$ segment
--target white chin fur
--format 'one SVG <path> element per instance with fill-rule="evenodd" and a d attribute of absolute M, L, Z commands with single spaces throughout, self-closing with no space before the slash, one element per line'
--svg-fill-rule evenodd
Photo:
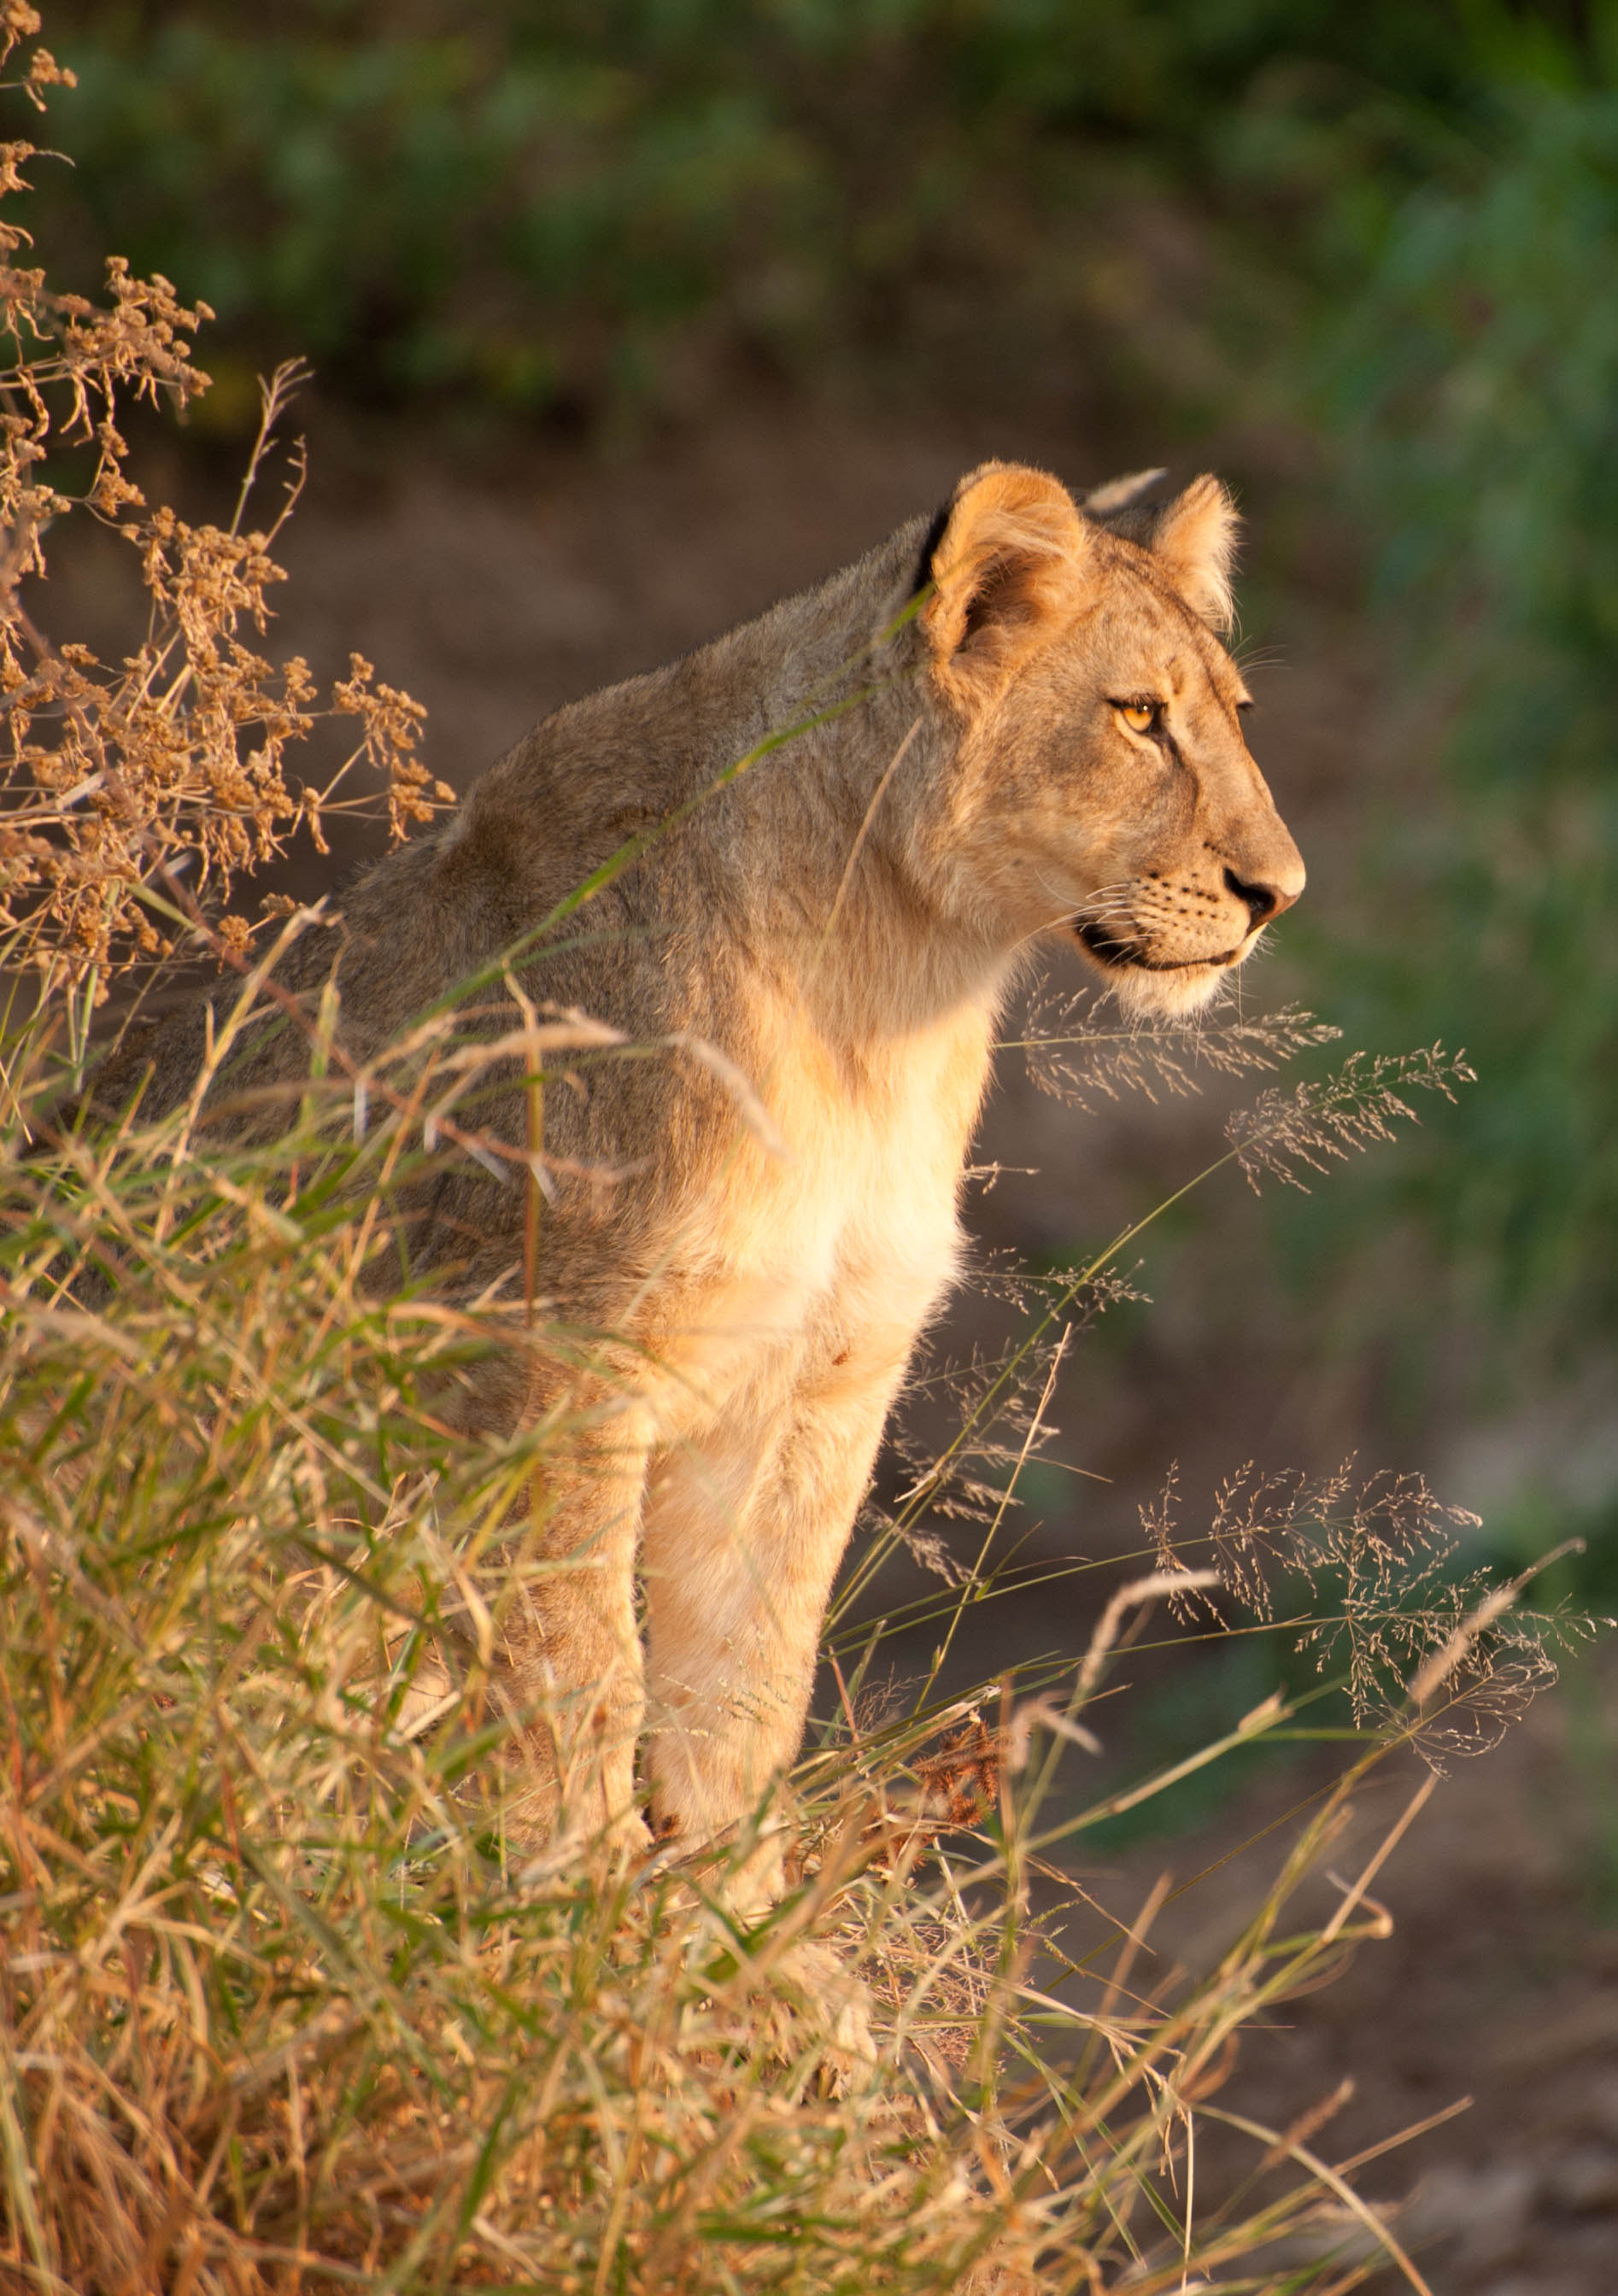
<path fill-rule="evenodd" d="M 1105 978 L 1124 1018 L 1143 1021 L 1187 1016 L 1206 1006 L 1220 992 L 1228 979 L 1228 968 L 1211 964 L 1188 966 L 1170 971 L 1154 971 L 1138 967 L 1109 969 Z"/>

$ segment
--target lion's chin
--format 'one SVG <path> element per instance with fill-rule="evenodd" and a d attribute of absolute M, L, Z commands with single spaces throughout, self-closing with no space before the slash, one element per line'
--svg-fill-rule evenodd
<path fill-rule="evenodd" d="M 1177 963 L 1151 954 L 1149 946 L 1130 936 L 1115 938 L 1101 923 L 1080 914 L 1069 927 L 1083 957 L 1103 978 L 1124 1017 L 1145 1021 L 1188 1015 L 1201 1010 L 1217 996 L 1223 982 L 1248 954 L 1257 936 L 1252 934 L 1239 946 L 1208 957 Z"/>
<path fill-rule="evenodd" d="M 1237 960 L 1226 956 L 1178 964 L 1146 964 L 1097 947 L 1093 938 L 1080 932 L 1080 947 L 1089 965 L 1102 976 L 1121 1013 L 1129 1020 L 1146 1021 L 1186 1016 L 1203 1009 L 1218 996 Z"/>
<path fill-rule="evenodd" d="M 1122 966 L 1108 967 L 1105 978 L 1120 1010 L 1126 1019 L 1145 1021 L 1184 1017 L 1205 1008 L 1220 994 L 1232 968 L 1222 963 L 1202 963 L 1160 970 Z"/>

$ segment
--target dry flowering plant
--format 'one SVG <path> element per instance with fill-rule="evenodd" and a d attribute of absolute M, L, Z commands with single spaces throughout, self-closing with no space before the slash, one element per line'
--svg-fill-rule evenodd
<path fill-rule="evenodd" d="M 454 797 L 418 758 L 423 709 L 357 654 L 324 701 L 302 658 L 273 664 L 261 649 L 283 570 L 273 554 L 305 477 L 302 441 L 292 446 L 279 504 L 267 525 L 247 518 L 303 369 L 289 361 L 262 387 L 262 422 L 230 523 L 192 522 L 147 497 L 127 472 L 127 408 L 143 402 L 182 412 L 209 386 L 193 348 L 208 307 L 185 304 L 167 278 L 136 278 L 121 258 L 108 258 L 103 301 L 51 289 L 14 211 L 27 165 L 53 155 L 14 141 L 0 152 L 0 956 L 31 963 L 52 986 L 78 990 L 86 1011 L 103 1001 L 119 971 L 170 950 L 175 880 L 225 903 L 238 876 L 279 853 L 300 824 L 324 851 L 323 820 L 334 810 L 384 806 L 394 841 Z M 83 644 L 53 640 L 35 612 L 32 586 L 45 574 L 49 531 L 69 516 L 93 519 L 129 546 L 131 577 L 145 593 L 145 628 L 132 653 L 109 663 Z M 288 758 L 322 714 L 357 721 L 353 750 L 318 787 L 292 777 Z M 0 70 L 39 25 L 35 11 L 12 2 L 0 20 Z M 32 95 L 69 76 L 38 48 L 9 86 Z M 227 912 L 218 929 L 226 950 L 247 946 L 246 920 Z M 372 785 L 356 796 L 345 785 L 363 759 Z"/>

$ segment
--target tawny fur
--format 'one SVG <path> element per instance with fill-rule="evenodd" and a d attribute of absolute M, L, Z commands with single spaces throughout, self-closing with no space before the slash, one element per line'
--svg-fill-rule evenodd
<path fill-rule="evenodd" d="M 1234 511 L 1211 478 L 1154 512 L 1120 480 L 1087 513 L 1046 473 L 990 463 L 964 478 L 940 521 L 915 520 L 855 565 L 680 661 L 559 710 L 483 777 L 454 817 L 369 873 L 342 901 L 342 932 L 307 934 L 282 976 L 307 996 L 335 974 L 345 1041 L 364 1058 L 454 984 L 494 962 L 632 836 L 691 810 L 516 968 L 535 1003 L 582 1010 L 647 1046 L 683 1033 L 717 1047 L 757 1086 L 787 1152 L 772 1153 L 711 1070 L 680 1050 L 590 1064 L 583 1089 L 548 1093 L 546 1146 L 564 1166 L 544 1223 L 539 1287 L 554 1324 L 616 1339 L 497 1360 L 471 1408 L 497 1426 L 554 1413 L 574 1431 L 546 1466 L 542 1572 L 505 1616 L 503 1685 L 530 1718 L 530 1824 L 638 1833 L 636 1750 L 644 1742 L 653 1832 L 702 1841 L 757 1808 L 800 1747 L 827 1595 L 916 1340 L 956 1275 L 959 1181 L 988 1077 L 998 1015 L 1022 954 L 1043 938 L 1077 948 L 1135 1015 L 1189 1012 L 1204 1001 L 1303 883 L 1302 865 L 1240 734 L 1241 678 L 1213 632 L 1228 619 Z M 523 1194 L 462 1159 L 416 1208 L 412 1257 L 461 1298 L 521 1289 Z M 145 1109 L 175 1105 L 201 1065 L 201 1005 L 116 1062 L 99 1095 L 115 1102 L 146 1071 Z M 308 1054 L 284 1027 L 238 1073 L 248 1085 L 291 1076 Z M 520 1144 L 524 1112 L 516 1079 L 479 1120 Z M 709 796 L 719 777 L 770 733 L 822 718 Z M 565 1160 L 621 1171 L 609 1188 L 565 1177 Z"/>

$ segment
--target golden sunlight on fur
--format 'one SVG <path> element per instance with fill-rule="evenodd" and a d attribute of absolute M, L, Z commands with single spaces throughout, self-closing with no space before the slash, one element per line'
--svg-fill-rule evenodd
<path fill-rule="evenodd" d="M 557 711 L 484 776 L 456 814 L 372 871 L 342 901 L 341 931 L 306 931 L 276 976 L 310 1006 L 334 982 L 344 1038 L 362 1058 L 474 973 L 461 1026 L 490 1037 L 513 1029 L 517 991 L 542 1015 L 584 1015 L 636 1057 L 582 1049 L 546 1084 L 544 1150 L 554 1192 L 528 1246 L 542 1313 L 532 1332 L 485 1364 L 455 1407 L 467 1428 L 551 1430 L 541 1498 L 497 1650 L 499 1693 L 522 1732 L 526 1832 L 704 1841 L 763 1806 L 800 1747 L 827 1595 L 918 1333 L 951 1285 L 959 1250 L 957 1201 L 1003 1004 L 1028 951 L 1058 942 L 1105 981 L 1129 1015 L 1183 1014 L 1205 1003 L 1303 887 L 1303 865 L 1241 736 L 1242 677 L 1223 646 L 1236 514 L 1212 477 L 1151 508 L 1146 472 L 1079 501 L 1041 471 L 989 463 L 963 479 L 938 519 L 912 521 L 856 564 L 679 661 Z M 455 1301 L 522 1300 L 524 1194 L 467 1155 L 444 1154 L 407 1201 L 412 1264 Z M 114 1061 L 97 1095 L 115 1106 L 146 1076 L 145 1112 L 177 1105 L 202 1066 L 203 1000 Z M 264 1088 L 295 1078 L 307 1045 L 285 1027 L 267 1029 L 236 1063 L 217 1121 L 263 1125 Z M 515 1061 L 477 1120 L 521 1147 L 527 1103 Z M 598 889 L 566 917 L 559 905 L 596 871 Z"/>

